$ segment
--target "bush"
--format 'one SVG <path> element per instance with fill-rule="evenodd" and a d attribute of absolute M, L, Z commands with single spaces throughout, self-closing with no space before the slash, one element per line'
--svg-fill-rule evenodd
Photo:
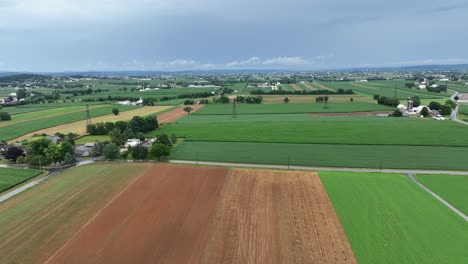
<path fill-rule="evenodd" d="M 422 109 L 420 114 L 424 117 L 428 117 L 429 115 L 429 109 L 427 107 L 423 107 L 423 109 Z"/>
<path fill-rule="evenodd" d="M 433 101 L 427 106 L 432 110 L 439 110 L 437 111 L 441 110 L 442 106 L 440 103 Z"/>
<path fill-rule="evenodd" d="M 439 111 L 441 115 L 450 115 L 452 113 L 452 109 L 451 105 L 442 105 L 440 111 Z"/>
<path fill-rule="evenodd" d="M 374 97 L 373 98 L 374 100 L 378 100 L 380 97 L 380 95 L 376 94 L 372 96 Z"/>
<path fill-rule="evenodd" d="M 400 110 L 396 110 L 392 113 L 392 117 L 402 117 L 403 115 L 403 114 Z"/>
<path fill-rule="evenodd" d="M 0 121 L 7 121 L 11 120 L 11 117 L 9 113 L 5 112 L 0 112 Z"/>
<path fill-rule="evenodd" d="M 378 98 L 378 104 L 385 105 L 389 106 L 394 107 L 398 106 L 400 103 L 398 99 L 396 98 L 390 98 L 383 96 Z"/>
<path fill-rule="evenodd" d="M 155 159 L 157 158 L 160 162 L 162 157 L 168 157 L 170 154 L 170 148 L 165 145 L 160 143 L 157 143 L 152 145 L 149 151 L 150 155 L 153 159 Z"/>
<path fill-rule="evenodd" d="M 143 160 L 147 158 L 148 154 L 148 148 L 144 147 L 146 146 L 139 145 L 138 146 L 132 147 L 131 151 L 132 157 L 135 160 Z"/>
<path fill-rule="evenodd" d="M 290 101 L 288 97 L 285 97 L 283 101 L 286 103 L 290 103 L 288 102 Z"/>
<path fill-rule="evenodd" d="M 115 108 L 114 109 L 113 107 L 112 112 L 114 115 L 119 115 L 119 109 Z"/>
<path fill-rule="evenodd" d="M 104 147 L 104 149 L 103 154 L 106 159 L 110 160 L 114 160 L 118 158 L 119 158 L 120 154 L 120 150 L 118 146 L 116 144 L 112 143 L 108 144 Z"/>

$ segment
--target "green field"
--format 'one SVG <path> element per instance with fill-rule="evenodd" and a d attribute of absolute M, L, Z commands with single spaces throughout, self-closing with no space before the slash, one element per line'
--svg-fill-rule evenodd
<path fill-rule="evenodd" d="M 320 172 L 319 174 L 342 224 L 359 263 L 366 264 L 403 263 L 407 264 L 432 263 L 468 263 L 468 253 L 466 246 L 468 239 L 468 223 L 412 182 L 405 175 L 390 174 L 339 172 Z"/>
<path fill-rule="evenodd" d="M 2 127 L 0 127 L 0 134 L 1 140 L 10 140 L 19 137 L 28 133 L 36 131 L 42 129 L 51 127 L 82 120 L 86 120 L 86 115 L 85 111 L 81 112 L 71 113 L 52 117 L 32 120 L 27 122 L 23 122 Z M 137 107 L 129 106 L 111 105 L 113 106 L 109 106 L 93 109 L 90 110 L 91 117 L 95 117 L 112 114 L 112 108 L 118 108 L 121 112 L 134 109 Z"/>
<path fill-rule="evenodd" d="M 337 167 L 381 168 L 434 169 L 468 170 L 468 148 L 464 147 L 403 146 L 353 145 L 311 144 L 265 143 L 231 142 L 217 142 L 185 141 L 173 148 L 171 159 L 247 163 L 295 165 Z"/>
<path fill-rule="evenodd" d="M 5 168 L 0 168 L 0 193 L 19 184 L 28 180 L 31 178 L 43 173 L 42 171 L 30 170 L 17 169 Z"/>
<path fill-rule="evenodd" d="M 394 108 L 373 103 L 360 102 L 348 103 L 329 103 L 326 109 L 324 103 L 317 103 L 313 103 L 277 104 L 236 104 L 236 112 L 238 115 L 261 114 L 277 114 L 312 113 L 338 113 L 353 112 L 386 111 L 391 112 Z M 232 115 L 233 107 L 231 104 L 211 104 L 194 113 L 194 115 Z"/>
<path fill-rule="evenodd" d="M 175 133 L 179 137 L 184 137 L 189 140 L 198 141 L 216 141 L 298 143 L 316 143 L 389 145 L 387 144 L 402 145 L 462 146 L 468 146 L 468 141 L 460 140 L 468 137 L 468 129 L 462 124 L 454 122 L 440 122 L 428 119 L 410 118 L 365 117 L 312 117 L 304 114 L 292 115 L 240 115 L 235 118 L 229 115 L 197 115 L 193 114 L 178 120 L 176 124 L 162 126 L 162 132 L 169 134 Z M 152 135 L 160 133 L 160 130 L 148 134 Z"/>
<path fill-rule="evenodd" d="M 468 215 L 468 175 L 414 175 L 419 181 L 439 195 L 465 214 Z"/>
<path fill-rule="evenodd" d="M 12 116 L 11 122 L 12 121 L 22 121 L 39 118 L 43 118 L 48 116 L 51 115 L 59 115 L 68 113 L 82 110 L 83 111 L 87 108 L 84 106 L 68 106 L 70 107 L 52 108 L 51 108 L 43 110 L 37 110 L 33 112 L 23 113 L 25 114 L 19 114 Z"/>

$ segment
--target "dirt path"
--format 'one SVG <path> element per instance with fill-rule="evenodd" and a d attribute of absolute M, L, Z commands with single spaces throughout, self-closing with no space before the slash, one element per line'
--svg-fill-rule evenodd
<path fill-rule="evenodd" d="M 183 111 L 184 107 L 180 107 L 161 114 L 157 116 L 159 124 L 170 123 L 175 121 L 187 115 L 187 112 Z M 195 112 L 199 110 L 205 106 L 201 104 L 200 105 L 196 105 L 190 106 L 194 109 L 191 113 Z"/>
<path fill-rule="evenodd" d="M 302 91 L 302 89 L 299 85 L 295 84 L 290 84 L 291 87 L 296 91 Z"/>
<path fill-rule="evenodd" d="M 131 119 L 135 116 L 144 116 L 154 114 L 162 111 L 171 107 L 172 106 L 145 106 L 137 109 L 120 112 L 119 115 L 115 115 L 111 114 L 98 117 L 92 118 L 92 122 L 95 123 L 111 121 L 111 122 L 122 121 L 126 121 Z M 64 134 L 70 133 L 70 132 L 79 134 L 81 135 L 86 134 L 86 120 L 79 121 L 61 125 L 39 130 L 32 132 L 17 138 L 9 141 L 10 142 L 22 141 L 31 137 L 35 134 L 40 134 L 44 133 L 50 135 L 60 132 Z"/>
<path fill-rule="evenodd" d="M 315 88 L 310 84 L 306 83 L 305 83 L 303 85 L 310 90 L 319 90 Z"/>
<path fill-rule="evenodd" d="M 415 183 L 422 188 L 427 192 L 438 200 L 454 212 L 465 220 L 468 221 L 468 216 L 467 216 L 462 212 L 448 202 L 430 189 L 417 180 L 413 175 L 413 173 L 407 173 L 407 176 Z"/>

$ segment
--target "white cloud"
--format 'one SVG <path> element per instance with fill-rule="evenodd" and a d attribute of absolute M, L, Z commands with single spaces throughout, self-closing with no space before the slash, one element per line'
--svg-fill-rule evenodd
<path fill-rule="evenodd" d="M 313 64 L 313 61 L 308 61 L 300 57 L 275 57 L 271 58 L 263 59 L 259 57 L 252 57 L 246 60 L 236 61 L 229 62 L 224 65 L 228 68 L 239 68 L 256 66 L 256 68 L 266 67 L 283 66 L 301 66 Z"/>

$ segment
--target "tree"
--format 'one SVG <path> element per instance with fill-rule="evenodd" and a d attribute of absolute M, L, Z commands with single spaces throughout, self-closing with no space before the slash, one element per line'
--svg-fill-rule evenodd
<path fill-rule="evenodd" d="M 167 146 L 173 145 L 172 144 L 172 143 L 169 138 L 168 135 L 163 133 L 164 134 L 161 134 L 156 137 L 157 139 L 157 143 L 163 144 Z"/>
<path fill-rule="evenodd" d="M 26 89 L 23 88 L 19 89 L 16 93 L 16 95 L 18 100 L 23 99 L 27 97 L 27 93 Z"/>
<path fill-rule="evenodd" d="M 72 154 L 67 152 L 64 157 L 63 162 L 66 164 L 73 164 L 76 160 L 75 155 Z"/>
<path fill-rule="evenodd" d="M 24 150 L 18 147 L 14 146 L 10 147 L 9 147 L 5 153 L 5 159 L 6 159 L 10 160 L 15 161 L 20 157 L 26 156 L 25 155 Z"/>
<path fill-rule="evenodd" d="M 177 141 L 177 137 L 175 133 L 174 132 L 171 136 L 171 140 L 174 145 Z"/>
<path fill-rule="evenodd" d="M 147 116 L 145 118 L 147 129 L 144 133 L 152 131 L 158 128 L 159 126 L 159 124 L 156 116 Z"/>
<path fill-rule="evenodd" d="M 417 107 L 421 105 L 421 102 L 419 97 L 417 96 L 412 97 L 411 99 L 413 102 L 413 107 Z"/>
<path fill-rule="evenodd" d="M 184 109 L 183 110 L 188 113 L 189 116 L 190 112 L 194 109 L 191 107 L 184 107 Z"/>
<path fill-rule="evenodd" d="M 27 155 L 28 157 L 38 155 L 42 155 L 44 154 L 44 150 L 53 142 L 51 140 L 43 137 L 39 137 L 41 138 L 38 138 L 29 142 L 27 148 Z"/>
<path fill-rule="evenodd" d="M 109 135 L 111 139 L 111 142 L 117 145 L 118 146 L 122 146 L 125 142 L 127 140 L 118 128 L 115 128 L 109 132 Z"/>
<path fill-rule="evenodd" d="M 104 150 L 105 146 L 105 144 L 101 142 L 96 142 L 91 150 L 91 155 L 94 157 L 98 157 L 102 155 L 103 155 Z"/>
<path fill-rule="evenodd" d="M 425 117 L 429 116 L 429 109 L 427 107 L 423 107 L 423 108 L 420 113 L 423 117 Z"/>
<path fill-rule="evenodd" d="M 403 115 L 403 114 L 400 110 L 396 110 L 392 113 L 392 117 L 402 117 Z"/>
<path fill-rule="evenodd" d="M 432 101 L 428 106 L 431 110 L 441 110 L 442 106 L 439 102 Z"/>
<path fill-rule="evenodd" d="M 105 158 L 109 160 L 113 160 L 119 158 L 120 152 L 120 151 L 119 147 L 115 144 L 113 143 L 109 143 L 111 144 L 107 144 L 104 148 L 103 154 Z"/>
<path fill-rule="evenodd" d="M 144 146 L 140 145 L 136 145 L 138 146 L 132 147 L 131 152 L 132 156 L 134 160 L 143 160 L 147 158 L 148 154 L 148 148 Z"/>
<path fill-rule="evenodd" d="M 452 106 L 450 105 L 442 105 L 440 110 L 440 114 L 443 115 L 450 115 L 452 112 Z"/>
<path fill-rule="evenodd" d="M 453 101 L 449 99 L 449 101 L 448 99 L 445 103 L 445 105 L 449 105 L 453 108 L 451 109 L 455 109 L 457 105 L 456 102 Z"/>
<path fill-rule="evenodd" d="M 119 129 L 122 133 L 123 132 L 127 129 L 127 122 L 123 121 L 118 121 L 116 122 L 115 123 L 115 127 Z"/>
<path fill-rule="evenodd" d="M 454 98 L 457 102 L 459 100 L 459 96 L 455 96 Z"/>
<path fill-rule="evenodd" d="M 117 108 L 113 108 L 112 111 L 113 114 L 115 115 L 119 115 L 119 109 Z"/>
<path fill-rule="evenodd" d="M 156 159 L 157 158 L 160 162 L 161 160 L 161 158 L 166 157 L 170 155 L 170 148 L 167 146 L 163 144 L 159 143 L 156 143 L 152 145 L 149 151 L 150 156 L 154 159 Z"/>
<path fill-rule="evenodd" d="M 288 102 L 290 101 L 288 97 L 285 97 L 283 101 L 286 103 L 290 103 Z"/>
<path fill-rule="evenodd" d="M 350 98 L 350 102 L 354 102 L 354 99 L 352 98 Z"/>
<path fill-rule="evenodd" d="M 374 100 L 378 100 L 380 97 L 380 95 L 376 94 L 372 96 L 374 97 L 373 98 Z"/>
<path fill-rule="evenodd" d="M 411 89 L 412 88 L 416 86 L 415 83 L 409 82 L 407 83 L 405 83 L 405 85 L 406 87 Z"/>
<path fill-rule="evenodd" d="M 129 122 L 127 127 L 131 129 L 133 133 L 143 132 L 144 133 L 149 132 L 147 123 L 145 119 L 145 118 L 138 116 L 134 116 Z"/>

